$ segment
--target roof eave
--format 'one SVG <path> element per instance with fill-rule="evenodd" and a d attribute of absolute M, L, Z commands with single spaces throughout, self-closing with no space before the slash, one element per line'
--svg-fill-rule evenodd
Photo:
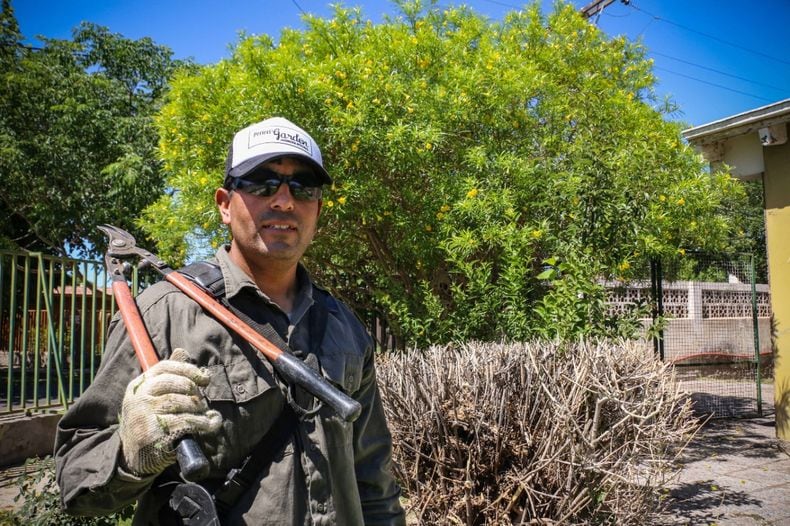
<path fill-rule="evenodd" d="M 682 132 L 683 137 L 691 143 L 701 144 L 719 141 L 753 132 L 761 129 L 790 121 L 790 99 L 786 99 L 776 103 L 686 130 Z"/>

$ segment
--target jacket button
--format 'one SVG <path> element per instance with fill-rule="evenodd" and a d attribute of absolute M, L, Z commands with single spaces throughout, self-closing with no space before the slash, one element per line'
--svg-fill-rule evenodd
<path fill-rule="evenodd" d="M 353 373 L 349 373 L 346 378 L 346 380 L 348 384 L 352 384 L 354 379 L 354 377 Z"/>
<path fill-rule="evenodd" d="M 235 389 L 238 394 L 242 394 L 245 393 L 245 388 L 243 384 L 237 384 Z"/>

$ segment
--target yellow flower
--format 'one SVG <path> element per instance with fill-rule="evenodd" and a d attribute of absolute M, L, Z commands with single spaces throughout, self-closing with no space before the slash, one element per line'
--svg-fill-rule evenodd
<path fill-rule="evenodd" d="M 448 212 L 450 210 L 450 206 L 446 204 L 441 207 L 440 211 L 444 213 Z"/>
<path fill-rule="evenodd" d="M 436 217 L 438 220 L 442 220 L 445 216 L 446 215 L 442 212 L 438 212 L 436 215 Z"/>
<path fill-rule="evenodd" d="M 534 230 L 531 232 L 531 236 L 535 239 L 539 239 L 542 238 L 543 234 L 543 231 L 539 229 L 538 230 Z"/>
<path fill-rule="evenodd" d="M 682 256 L 684 256 L 686 252 L 685 251 L 683 248 L 679 248 L 678 250 L 677 248 L 677 253 Z"/>
<path fill-rule="evenodd" d="M 339 196 L 337 200 L 339 205 L 343 205 L 345 204 L 347 199 L 346 198 L 345 196 Z"/>
<path fill-rule="evenodd" d="M 425 227 L 425 231 L 427 232 L 431 232 L 432 230 L 432 226 L 430 225 L 426 225 Z"/>
<path fill-rule="evenodd" d="M 467 193 L 466 197 L 469 198 L 475 198 L 478 194 L 479 193 L 478 189 L 474 188 Z"/>
<path fill-rule="evenodd" d="M 681 198 L 676 201 L 677 205 L 681 206 L 685 204 L 685 199 L 683 198 Z"/>
<path fill-rule="evenodd" d="M 666 196 L 662 194 L 662 195 L 659 196 L 659 200 L 662 202 L 664 202 L 666 200 Z"/>
<path fill-rule="evenodd" d="M 330 208 L 334 206 L 334 202 L 332 200 L 327 200 L 325 203 L 325 207 L 326 205 L 329 209 Z"/>
<path fill-rule="evenodd" d="M 620 263 L 618 267 L 621 272 L 622 272 L 629 269 L 630 267 L 630 263 L 627 261 L 622 261 L 624 262 Z"/>

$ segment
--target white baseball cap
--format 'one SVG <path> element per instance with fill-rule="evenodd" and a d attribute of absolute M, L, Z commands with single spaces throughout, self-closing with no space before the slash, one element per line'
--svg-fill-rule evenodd
<path fill-rule="evenodd" d="M 305 160 L 315 169 L 323 184 L 331 184 L 332 180 L 323 165 L 322 156 L 318 145 L 308 133 L 285 118 L 279 117 L 273 117 L 247 127 L 236 133 L 230 148 L 226 162 L 226 179 L 243 177 L 262 163 L 281 157 L 298 157 Z"/>

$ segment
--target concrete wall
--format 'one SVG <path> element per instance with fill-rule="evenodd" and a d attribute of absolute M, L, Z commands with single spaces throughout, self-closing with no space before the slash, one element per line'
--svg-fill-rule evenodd
<path fill-rule="evenodd" d="M 681 360 L 685 363 L 701 363 L 707 360 L 727 360 L 729 354 L 734 361 L 748 359 L 754 356 L 754 329 L 752 313 L 752 293 L 750 284 L 688 281 L 663 283 L 664 312 L 667 319 L 664 332 L 664 356 L 667 361 Z M 755 287 L 757 295 L 758 327 L 760 354 L 771 355 L 773 350 L 771 334 L 771 315 L 768 285 L 759 284 Z M 614 312 L 623 312 L 637 301 L 648 301 L 650 294 L 648 283 L 640 283 L 623 290 L 618 289 L 609 300 Z M 650 318 L 641 321 L 646 329 L 653 322 Z M 699 360 L 694 360 L 693 355 L 721 355 L 720 357 L 700 356 Z"/>
<path fill-rule="evenodd" d="M 720 354 L 723 360 L 729 355 L 743 359 L 754 356 L 753 318 L 719 318 L 717 319 L 677 319 L 668 321 L 665 329 L 664 350 L 666 361 L 674 361 L 681 360 L 685 363 L 696 363 L 692 355 Z M 758 318 L 760 354 L 772 354 L 770 318 Z"/>
<path fill-rule="evenodd" d="M 23 463 L 26 459 L 37 456 L 41 457 L 52 454 L 56 427 L 62 415 L 58 414 L 41 414 L 29 416 L 21 414 L 13 417 L 5 417 L 0 420 L 0 467 L 12 466 Z"/>

